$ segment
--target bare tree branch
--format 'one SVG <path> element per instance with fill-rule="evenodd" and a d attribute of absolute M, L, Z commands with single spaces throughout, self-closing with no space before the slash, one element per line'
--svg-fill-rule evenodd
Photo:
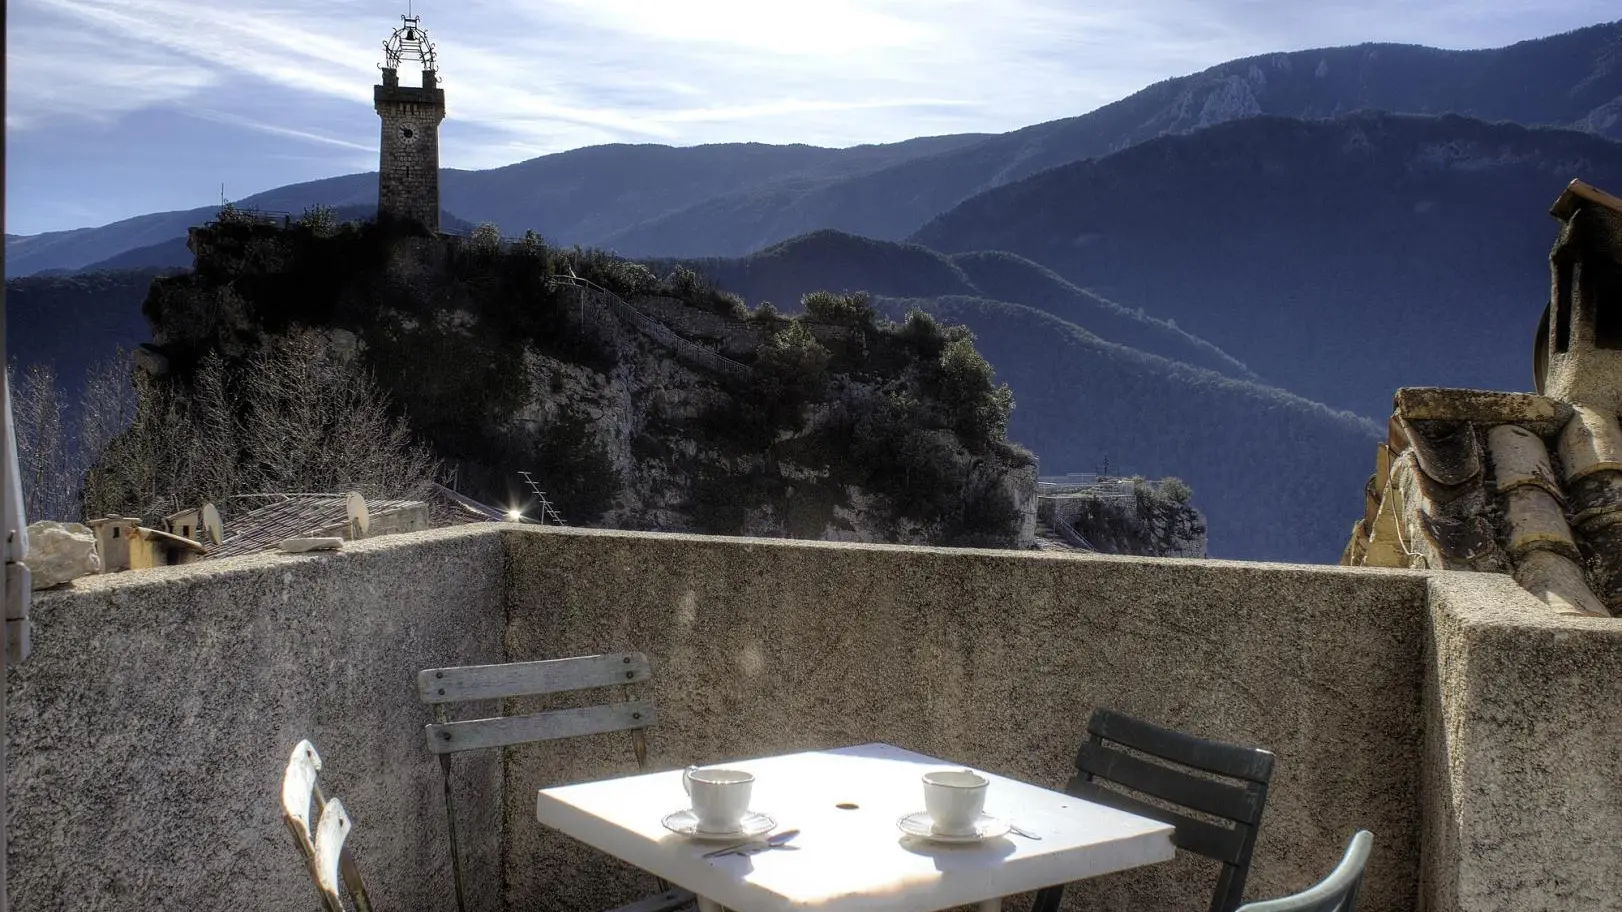
<path fill-rule="evenodd" d="M 100 486 L 86 505 L 97 511 L 139 511 L 146 516 L 185 505 L 245 493 L 358 491 L 370 498 L 420 497 L 440 469 L 430 450 L 416 443 L 405 421 L 391 417 L 389 399 L 355 355 L 334 352 L 325 333 L 296 329 L 232 369 L 215 354 L 202 360 L 185 399 L 166 379 L 143 382 L 137 420 L 90 472 Z"/>

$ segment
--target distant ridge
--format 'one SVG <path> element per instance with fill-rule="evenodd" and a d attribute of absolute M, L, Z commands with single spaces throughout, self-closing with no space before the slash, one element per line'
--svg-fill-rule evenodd
<path fill-rule="evenodd" d="M 1146 313 L 1124 307 L 1074 285 L 1044 267 L 1013 254 L 976 252 L 948 257 L 921 246 L 874 240 L 826 230 L 805 235 L 739 259 L 707 258 L 682 261 L 712 277 L 722 287 L 744 297 L 752 305 L 766 300 L 783 310 L 798 312 L 800 297 L 815 290 L 862 291 L 881 296 L 923 298 L 953 295 L 990 298 L 1028 305 L 1053 314 L 1103 338 L 1173 360 L 1213 370 L 1241 379 L 1260 379 L 1243 364 L 1210 343 Z M 675 261 L 653 260 L 654 266 L 667 270 Z"/>
<path fill-rule="evenodd" d="M 1190 135 L 1159 138 L 1100 159 L 1071 163 L 977 196 L 927 224 L 910 240 L 948 253 L 1003 249 L 1042 264 L 1077 285 L 1140 307 L 1221 348 L 1271 382 L 1307 397 L 1369 416 L 1385 415 L 1398 385 L 1438 385 L 1510 390 L 1530 389 L 1527 351 L 1549 287 L 1548 255 L 1557 227 L 1547 208 L 1574 176 L 1603 187 L 1622 187 L 1622 143 L 1574 131 L 1485 122 L 1452 115 L 1438 117 L 1361 112 L 1328 121 L 1263 117 L 1223 124 Z"/>
<path fill-rule="evenodd" d="M 962 134 L 843 149 L 737 143 L 675 149 L 656 145 L 607 145 L 575 150 L 485 171 L 444 171 L 443 205 L 475 221 L 494 221 L 512 235 L 531 228 L 559 243 L 607 247 L 629 256 L 737 256 L 825 227 L 892 241 L 903 239 L 932 218 L 979 193 L 1073 161 L 1110 154 L 1151 139 L 1254 116 L 1331 117 L 1362 108 L 1415 113 L 1457 113 L 1484 120 L 1555 126 L 1622 140 L 1622 24 L 1621 20 L 1491 50 L 1451 51 L 1407 45 L 1373 44 L 1269 54 L 1237 60 L 1155 85 L 1091 112 L 998 135 Z M 204 209 L 144 216 L 107 226 L 7 240 L 8 276 L 51 268 L 75 269 L 182 235 Z M 376 174 L 366 172 L 280 188 L 245 200 L 265 208 L 296 211 L 317 202 L 335 206 L 375 204 Z"/>

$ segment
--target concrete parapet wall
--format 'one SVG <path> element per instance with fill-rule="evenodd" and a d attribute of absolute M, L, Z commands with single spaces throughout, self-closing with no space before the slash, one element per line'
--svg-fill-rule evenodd
<path fill-rule="evenodd" d="M 880 546 L 488 525 L 369 539 L 324 556 L 262 555 L 87 579 L 36 597 L 34 653 L 8 676 L 9 887 L 15 908 L 55 912 L 201 905 L 304 912 L 316 899 L 278 815 L 279 776 L 293 743 L 308 736 L 327 759 L 326 783 L 355 816 L 354 847 L 380 909 L 453 909 L 438 768 L 424 744 L 413 677 L 424 667 L 548 658 L 627 649 L 650 655 L 660 721 L 650 739 L 656 769 L 878 740 L 1057 788 L 1066 780 L 1090 710 L 1105 705 L 1198 735 L 1269 747 L 1279 758 L 1247 896 L 1253 899 L 1296 891 L 1324 876 L 1356 828 L 1377 834 L 1360 910 L 1453 912 L 1614 908 L 1622 877 L 1614 834 L 1622 829 L 1622 623 L 1552 616 L 1504 575 Z M 652 890 L 654 881 L 534 822 L 535 788 L 635 772 L 629 736 L 616 733 L 455 760 L 473 910 L 604 908 Z M 1182 859 L 1088 882 L 1068 892 L 1070 908 L 1204 910 L 1215 865 Z"/>
<path fill-rule="evenodd" d="M 355 821 L 353 844 L 379 910 L 454 909 L 438 765 L 427 751 L 421 728 L 430 713 L 415 697 L 418 668 L 502 658 L 503 540 L 493 525 L 349 543 L 342 552 L 319 556 L 257 556 L 85 578 L 62 591 L 35 593 L 33 653 L 7 675 L 7 767 L 10 907 L 31 912 L 203 908 L 308 912 L 320 902 L 280 816 L 280 779 L 294 745 L 309 737 L 323 756 L 326 792 L 343 800 Z M 462 843 L 481 876 L 473 882 L 481 910 L 495 907 L 498 884 L 500 764 L 488 758 L 458 764 L 466 821 Z"/>
<path fill-rule="evenodd" d="M 660 722 L 651 740 L 656 764 L 664 768 L 876 740 L 1057 788 L 1066 780 L 1090 710 L 1109 706 L 1194 733 L 1269 747 L 1279 760 L 1248 895 L 1259 898 L 1300 889 L 1330 871 L 1354 830 L 1367 827 L 1379 835 L 1361 910 L 1412 910 L 1419 894 L 1423 574 L 1204 561 L 1178 561 L 574 531 L 524 530 L 511 533 L 509 650 L 513 661 L 638 648 L 652 657 Z M 508 908 L 608 906 L 651 889 L 651 879 L 621 867 L 605 895 L 602 856 L 533 824 L 535 788 L 629 772 L 629 745 L 611 737 L 513 752 L 508 771 Z M 1075 908 L 1206 909 L 1216 865 L 1182 860 L 1088 883 L 1071 892 Z"/>
<path fill-rule="evenodd" d="M 1622 620 L 1552 615 L 1544 604 L 1503 574 L 1446 573 L 1432 578 L 1426 720 L 1429 764 L 1426 787 L 1426 892 L 1430 912 L 1477 912 L 1481 910 L 1591 910 L 1622 908 L 1622 727 Z"/>

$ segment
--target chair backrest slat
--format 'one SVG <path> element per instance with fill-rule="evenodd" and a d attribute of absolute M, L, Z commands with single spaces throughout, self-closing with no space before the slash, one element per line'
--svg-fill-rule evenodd
<path fill-rule="evenodd" d="M 315 839 L 315 864 L 317 884 L 331 912 L 344 912 L 341 898 L 342 882 L 340 867 L 343 856 L 344 843 L 351 828 L 351 822 L 340 800 L 334 797 L 325 804 L 318 823 Z"/>
<path fill-rule="evenodd" d="M 427 669 L 420 672 L 417 681 L 419 694 L 424 703 L 436 704 L 548 694 L 641 682 L 651 679 L 651 667 L 644 653 L 623 653 L 492 665 Z"/>
<path fill-rule="evenodd" d="M 637 700 L 625 702 L 551 711 L 535 714 L 428 724 L 425 728 L 430 751 L 437 754 L 500 747 L 516 744 L 651 727 L 656 721 L 656 712 L 652 702 Z"/>
<path fill-rule="evenodd" d="M 293 831 L 296 843 L 308 855 L 313 849 L 313 834 L 310 824 L 310 815 L 312 795 L 318 792 L 317 776 L 321 766 L 320 758 L 310 741 L 304 739 L 294 748 L 284 775 L 282 794 L 283 813 Z M 324 803 L 324 798 L 316 797 L 317 805 Z"/>
<path fill-rule="evenodd" d="M 1369 831 L 1360 831 L 1353 836 L 1339 864 L 1325 879 L 1305 891 L 1290 896 L 1248 904 L 1240 908 L 1239 912 L 1355 912 L 1356 903 L 1372 846 L 1373 836 Z"/>
<path fill-rule="evenodd" d="M 1170 823 L 1177 828 L 1172 840 L 1178 847 L 1223 863 L 1211 903 L 1211 912 L 1233 912 L 1241 903 L 1275 759 L 1272 753 L 1253 747 L 1203 739 L 1102 708 L 1095 710 L 1087 726 L 1090 737 L 1077 752 L 1077 773 L 1069 789 L 1074 794 Z M 1099 786 L 1095 780 L 1105 781 L 1178 806 L 1189 813 L 1171 811 Z M 1232 825 L 1224 826 L 1193 817 L 1194 813 L 1213 816 Z M 1193 770 L 1237 781 L 1225 782 L 1195 774 Z"/>
<path fill-rule="evenodd" d="M 1175 826 L 1172 841 L 1178 847 L 1211 859 L 1231 864 L 1238 863 L 1244 846 L 1244 833 L 1183 815 L 1102 786 L 1096 782 L 1072 781 L 1065 791 L 1083 799 Z"/>
<path fill-rule="evenodd" d="M 1270 779 L 1275 758 L 1271 753 L 1243 746 L 1208 740 L 1161 727 L 1108 710 L 1099 709 L 1088 723 L 1089 733 L 1145 753 L 1208 772 L 1254 782 L 1265 782 Z"/>
<path fill-rule="evenodd" d="M 1078 769 L 1136 791 L 1146 793 L 1188 808 L 1231 820 L 1254 823 L 1260 818 L 1261 804 L 1257 792 L 1243 785 L 1210 780 L 1164 765 L 1153 763 L 1118 750 L 1112 750 L 1097 742 L 1090 741 L 1081 748 L 1077 763 Z"/>
<path fill-rule="evenodd" d="M 357 912 L 372 912 L 364 881 L 351 853 L 344 844 L 350 822 L 339 801 L 325 797 L 318 781 L 323 761 L 310 741 L 302 740 L 293 750 L 284 774 L 282 789 L 283 818 L 314 882 L 329 912 L 344 912 L 339 888 L 346 889 Z M 312 829 L 311 823 L 312 799 L 320 815 Z"/>

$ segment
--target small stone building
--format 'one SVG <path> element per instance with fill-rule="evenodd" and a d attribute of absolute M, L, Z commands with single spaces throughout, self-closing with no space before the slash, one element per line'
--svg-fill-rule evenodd
<path fill-rule="evenodd" d="M 1365 510 L 1342 557 L 1342 564 L 1508 573 L 1557 613 L 1608 617 L 1622 614 L 1622 409 L 1622 200 L 1574 179 L 1550 210 L 1562 225 L 1551 255 L 1551 294 L 1535 339 L 1533 369 L 1536 393 L 1492 392 L 1460 389 L 1406 388 L 1397 392 L 1386 441 L 1376 448 L 1376 470 L 1365 489 Z"/>
<path fill-rule="evenodd" d="M 141 526 L 140 518 L 109 515 L 100 519 L 91 520 L 86 523 L 94 535 L 103 573 L 131 569 L 130 540 L 136 529 Z"/>
<path fill-rule="evenodd" d="M 197 541 L 161 530 L 141 526 L 133 530 L 128 536 L 129 562 L 127 569 L 139 570 L 192 563 L 203 559 L 207 553 L 204 545 Z"/>

